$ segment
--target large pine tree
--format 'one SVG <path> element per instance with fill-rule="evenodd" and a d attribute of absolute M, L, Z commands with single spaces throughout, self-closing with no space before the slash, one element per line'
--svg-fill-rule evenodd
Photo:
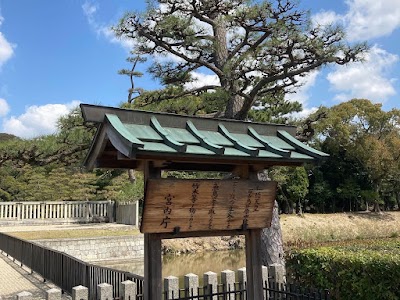
<path fill-rule="evenodd" d="M 312 27 L 308 13 L 298 9 L 295 0 L 261 1 L 242 0 L 152 0 L 145 13 L 127 13 L 115 28 L 115 32 L 121 37 L 133 40 L 135 46 L 131 53 L 142 58 L 150 58 L 151 66 L 148 71 L 165 85 L 174 86 L 173 93 L 160 94 L 157 100 L 174 99 L 187 95 L 198 95 L 204 92 L 215 91 L 223 95 L 224 103 L 219 114 L 226 118 L 245 119 L 253 106 L 274 94 L 280 94 L 288 88 L 297 86 L 300 77 L 329 63 L 342 64 L 357 60 L 360 54 L 368 48 L 364 43 L 351 46 L 344 44 L 344 34 L 341 28 L 330 26 L 320 26 Z M 265 231 L 264 241 L 269 253 L 264 259 L 265 263 L 283 263 L 281 240 L 279 233 L 279 221 L 276 208 L 272 228 Z M 217 80 L 211 84 L 193 88 L 187 88 L 187 83 L 193 80 L 194 71 L 216 75 Z"/>

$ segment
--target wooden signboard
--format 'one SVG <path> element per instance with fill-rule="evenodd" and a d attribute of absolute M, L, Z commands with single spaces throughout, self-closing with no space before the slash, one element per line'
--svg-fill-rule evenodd
<path fill-rule="evenodd" d="M 193 180 L 149 179 L 147 183 L 144 208 L 141 227 L 141 233 L 162 233 L 246 229 L 256 229 L 270 227 L 272 214 L 276 191 L 276 182 L 269 181 L 265 182 L 246 180 Z"/>

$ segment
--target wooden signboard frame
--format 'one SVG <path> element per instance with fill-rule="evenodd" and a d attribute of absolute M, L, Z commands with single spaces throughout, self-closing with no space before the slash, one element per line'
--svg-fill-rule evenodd
<path fill-rule="evenodd" d="M 162 262 L 161 243 L 162 239 L 215 236 L 234 235 L 244 235 L 246 246 L 246 263 L 247 285 L 247 295 L 248 299 L 263 299 L 262 264 L 260 253 L 261 253 L 261 236 L 262 228 L 249 228 L 243 225 L 240 229 L 216 230 L 200 230 L 196 231 L 184 230 L 183 231 L 177 230 L 155 233 L 148 233 L 144 232 L 144 275 L 145 279 L 144 286 L 144 292 L 145 300 L 162 300 Z M 246 165 L 236 169 L 235 175 L 239 177 L 236 184 L 248 186 L 251 191 L 257 179 L 257 172 L 250 172 L 250 166 Z M 154 183 L 160 182 L 161 172 L 161 168 L 155 168 L 152 163 L 147 162 L 144 169 L 145 181 L 145 193 L 149 192 L 148 188 Z M 271 206 L 270 215 L 266 217 L 269 224 L 272 216 L 272 208 Z M 144 227 L 140 229 L 146 231 L 148 230 L 153 231 L 154 229 Z M 158 221 L 150 221 L 150 225 L 157 224 Z M 165 195 L 161 194 L 162 199 L 166 201 Z M 267 183 L 267 185 L 275 186 L 275 183 Z M 265 182 L 259 182 L 259 185 L 263 186 Z M 145 203 L 145 210 L 148 210 L 147 204 Z M 252 180 L 250 185 L 249 179 Z M 158 226 L 162 225 L 161 221 Z M 270 191 L 272 186 L 269 186 Z M 166 202 L 162 204 L 166 205 Z"/>
<path fill-rule="evenodd" d="M 206 231 L 260 229 L 269 227 L 271 223 L 272 211 L 276 194 L 276 182 L 266 181 L 236 179 L 230 180 L 198 180 L 160 179 L 148 179 L 146 189 L 141 228 L 141 233 L 170 233 Z"/>

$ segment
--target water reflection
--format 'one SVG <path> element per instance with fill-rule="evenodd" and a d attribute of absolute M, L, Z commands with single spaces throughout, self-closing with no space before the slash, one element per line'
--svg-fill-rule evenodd
<path fill-rule="evenodd" d="M 182 276 L 189 273 L 193 273 L 202 277 L 204 272 L 211 271 L 218 273 L 225 269 L 235 270 L 245 266 L 245 252 L 242 250 L 233 250 L 231 251 L 213 251 L 181 255 L 177 256 L 167 255 L 163 257 L 163 277 L 172 275 L 175 276 Z"/>
<path fill-rule="evenodd" d="M 206 271 L 212 271 L 219 274 L 222 271 L 228 269 L 237 271 L 237 269 L 245 266 L 245 252 L 242 250 L 231 250 L 229 251 L 213 251 L 198 253 L 175 255 L 167 255 L 163 256 L 163 264 L 162 273 L 163 277 L 172 276 L 170 275 L 181 277 L 189 273 L 198 274 L 201 279 Z M 129 260 L 127 261 L 101 262 L 97 264 L 137 274 L 143 275 L 144 271 L 143 260 Z"/>

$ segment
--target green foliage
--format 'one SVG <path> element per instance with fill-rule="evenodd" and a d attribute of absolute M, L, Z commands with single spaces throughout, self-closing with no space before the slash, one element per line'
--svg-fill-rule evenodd
<path fill-rule="evenodd" d="M 24 140 L 16 138 L 7 138 L 0 142 L 0 201 L 47 201 L 102 200 L 110 198 L 124 201 L 140 198 L 143 193 L 143 180 L 139 178 L 133 185 L 126 179 L 127 175 L 121 171 L 110 172 L 99 170 L 95 173 L 86 172 L 80 167 L 92 140 L 95 128 L 90 124 L 85 124 L 78 108 L 58 120 L 58 133 L 29 140 Z"/>
<path fill-rule="evenodd" d="M 310 169 L 314 176 L 311 180 L 311 194 L 316 196 L 321 193 L 317 191 L 323 186 L 329 190 L 329 198 L 323 199 L 325 208 L 330 211 L 338 211 L 367 209 L 369 203 L 374 205 L 374 210 L 380 210 L 383 203 L 386 207 L 394 207 L 397 190 L 400 186 L 400 159 L 398 152 L 400 145 L 400 110 L 395 109 L 384 111 L 381 104 L 374 104 L 370 101 L 365 99 L 354 99 L 329 108 L 321 108 L 320 110 L 325 112 L 326 117 L 318 121 L 315 126 L 315 143 L 325 152 L 331 156 L 319 166 Z"/>
<path fill-rule="evenodd" d="M 203 92 L 223 90 L 229 99 L 221 112 L 226 118 L 245 119 L 252 106 L 262 103 L 265 96 L 281 92 L 298 85 L 298 76 L 304 76 L 309 72 L 330 63 L 344 64 L 359 60 L 359 55 L 368 49 L 365 43 L 349 46 L 344 41 L 344 32 L 340 27 L 330 26 L 318 26 L 313 28 L 308 13 L 299 9 L 296 0 L 262 1 L 236 0 L 211 0 L 193 1 L 171 0 L 149 0 L 148 10 L 143 13 L 127 13 L 114 29 L 117 35 L 134 41 L 133 55 L 143 58 L 150 58 L 152 62 L 148 72 L 161 81 L 165 86 L 184 87 L 194 79 L 193 72 L 212 74 L 217 77 L 215 81 L 203 86 L 182 89 L 181 95 L 198 95 Z M 172 99 L 176 96 L 165 95 L 165 99 Z M 161 55 L 165 59 L 158 59 Z"/>
<path fill-rule="evenodd" d="M 19 139 L 19 138 L 11 134 L 4 133 L 0 133 L 0 142 L 2 142 L 13 139 Z"/>
<path fill-rule="evenodd" d="M 274 94 L 266 95 L 256 102 L 253 108 L 249 111 L 248 118 L 257 122 L 271 123 L 288 124 L 291 120 L 289 116 L 293 113 L 297 112 L 301 112 L 303 108 L 301 103 L 296 101 L 289 101 L 285 99 L 285 93 L 282 92 Z"/>
<path fill-rule="evenodd" d="M 335 247 L 325 247 L 293 251 L 288 257 L 287 262 L 288 267 L 294 277 L 307 285 L 314 286 L 318 288 L 329 288 L 333 293 L 333 299 L 350 300 L 354 299 L 373 300 L 377 299 L 384 300 L 394 300 L 400 298 L 400 240 L 394 240 L 382 242 L 377 241 L 373 242 L 368 245 L 362 245 Z"/>
<path fill-rule="evenodd" d="M 288 213 L 293 213 L 294 205 L 296 205 L 296 213 L 302 213 L 301 207 L 305 205 L 305 198 L 308 193 L 309 182 L 307 173 L 304 167 L 274 167 L 270 172 L 271 179 L 278 182 L 278 192 L 277 196 L 279 205 L 283 212 Z"/>
<path fill-rule="evenodd" d="M 108 185 L 104 187 L 104 191 L 102 193 L 105 199 L 116 201 L 125 202 L 132 202 L 143 199 L 144 187 L 144 183 L 143 174 L 139 172 L 135 172 L 135 179 L 133 183 L 129 177 L 127 172 L 123 172 L 118 176 L 112 178 Z"/>

